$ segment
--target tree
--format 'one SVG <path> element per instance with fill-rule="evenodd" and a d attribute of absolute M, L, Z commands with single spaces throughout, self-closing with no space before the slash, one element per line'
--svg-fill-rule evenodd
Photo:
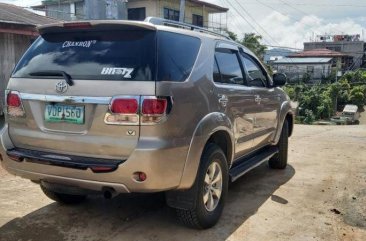
<path fill-rule="evenodd" d="M 365 86 L 355 86 L 350 92 L 349 100 L 351 104 L 357 105 L 361 110 L 365 104 L 365 100 L 366 100 L 365 96 L 366 88 Z"/>
<path fill-rule="evenodd" d="M 267 47 L 261 44 L 260 41 L 262 40 L 262 36 L 258 35 L 257 35 L 254 33 L 247 33 L 249 34 L 245 34 L 243 39 L 239 42 L 243 45 L 249 49 L 260 58 L 263 59 L 265 53 L 267 49 Z"/>
<path fill-rule="evenodd" d="M 226 31 L 227 35 L 233 40 L 237 42 L 239 42 L 239 40 L 237 34 L 231 31 L 227 30 Z"/>
<path fill-rule="evenodd" d="M 254 33 L 246 33 L 242 39 L 239 39 L 238 35 L 232 31 L 226 30 L 227 35 L 233 40 L 243 45 L 249 49 L 261 59 L 263 59 L 265 53 L 267 49 L 267 47 L 261 44 L 262 36 L 258 35 L 257 35 Z"/>

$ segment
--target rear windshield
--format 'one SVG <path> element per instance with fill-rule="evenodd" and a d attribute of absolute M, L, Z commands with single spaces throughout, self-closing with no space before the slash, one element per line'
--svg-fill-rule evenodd
<path fill-rule="evenodd" d="M 70 75 L 73 79 L 102 80 L 135 81 L 183 81 L 188 77 L 191 72 L 200 47 L 200 39 L 180 34 L 165 32 L 159 32 L 143 30 L 127 30 L 129 31 L 97 32 L 70 33 L 48 34 L 39 37 L 26 53 L 15 68 L 12 77 L 19 78 L 63 78 L 53 74 L 63 71 Z"/>

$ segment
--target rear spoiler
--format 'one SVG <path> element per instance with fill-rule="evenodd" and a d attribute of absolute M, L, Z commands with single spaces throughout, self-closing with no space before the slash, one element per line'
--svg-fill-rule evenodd
<path fill-rule="evenodd" d="M 49 33 L 73 32 L 78 32 L 84 30 L 143 30 L 147 30 L 156 31 L 156 27 L 151 23 L 144 22 L 138 21 L 114 20 L 93 20 L 91 21 L 65 22 L 56 23 L 39 26 L 37 29 L 40 34 L 41 35 Z"/>

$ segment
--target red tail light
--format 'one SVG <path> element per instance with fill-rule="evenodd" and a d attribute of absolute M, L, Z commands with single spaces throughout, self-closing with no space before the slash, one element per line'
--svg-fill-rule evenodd
<path fill-rule="evenodd" d="M 142 106 L 142 114 L 145 115 L 161 115 L 166 113 L 167 105 L 167 100 L 165 99 L 144 99 Z"/>
<path fill-rule="evenodd" d="M 106 114 L 105 119 L 105 123 L 109 124 L 120 125 L 138 125 L 139 123 L 139 97 L 134 98 L 130 98 L 116 97 L 112 99 L 109 109 L 109 112 Z"/>
<path fill-rule="evenodd" d="M 112 113 L 125 114 L 136 114 L 138 111 L 138 101 L 135 99 L 114 99 L 112 102 L 111 107 L 111 111 Z"/>
<path fill-rule="evenodd" d="M 8 91 L 6 98 L 7 106 L 7 112 L 8 116 L 15 117 L 23 117 L 25 116 L 25 112 L 23 108 L 22 101 L 20 95 L 20 93 L 16 91 Z"/>
<path fill-rule="evenodd" d="M 161 98 L 153 96 L 138 96 L 130 98 L 126 98 L 122 97 L 114 97 L 110 104 L 109 110 L 105 116 L 105 124 L 122 125 L 151 125 L 159 123 L 165 120 L 167 113 L 168 109 L 170 110 L 172 103 L 171 98 Z"/>
<path fill-rule="evenodd" d="M 17 93 L 11 92 L 9 92 L 7 96 L 7 105 L 13 107 L 20 107 L 21 105 L 21 101 L 20 97 Z"/>

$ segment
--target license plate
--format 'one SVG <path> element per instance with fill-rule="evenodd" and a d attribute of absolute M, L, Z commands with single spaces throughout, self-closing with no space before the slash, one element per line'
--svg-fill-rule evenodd
<path fill-rule="evenodd" d="M 85 107 L 81 106 L 61 105 L 57 104 L 54 105 L 48 104 L 45 109 L 45 120 L 48 122 L 64 122 L 76 124 L 84 124 L 84 108 Z"/>

